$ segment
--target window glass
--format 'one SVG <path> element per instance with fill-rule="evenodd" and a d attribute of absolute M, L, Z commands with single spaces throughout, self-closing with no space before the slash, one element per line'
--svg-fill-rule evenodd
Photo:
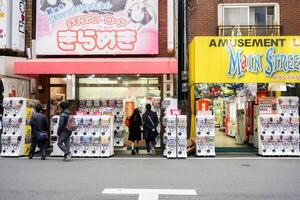
<path fill-rule="evenodd" d="M 267 10 L 266 7 L 251 7 L 250 10 L 250 25 L 266 25 L 266 14 Z"/>
<path fill-rule="evenodd" d="M 231 25 L 235 26 L 236 25 L 248 25 L 248 8 L 246 7 L 228 7 L 224 8 L 224 25 Z"/>

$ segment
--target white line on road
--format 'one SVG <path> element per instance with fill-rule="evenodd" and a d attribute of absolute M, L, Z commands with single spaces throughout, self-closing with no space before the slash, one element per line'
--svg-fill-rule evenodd
<path fill-rule="evenodd" d="M 127 195 L 139 195 L 139 199 L 137 200 L 157 200 L 159 199 L 159 195 L 177 195 L 188 196 L 193 195 L 193 196 L 197 195 L 196 191 L 195 190 L 173 189 L 134 189 L 116 188 L 107 188 L 109 189 L 104 189 L 102 193 L 104 194 L 108 194 Z"/>

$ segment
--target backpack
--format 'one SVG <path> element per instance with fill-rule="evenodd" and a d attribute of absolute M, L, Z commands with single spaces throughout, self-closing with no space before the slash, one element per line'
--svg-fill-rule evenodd
<path fill-rule="evenodd" d="M 74 116 L 69 116 L 68 119 L 66 126 L 66 129 L 69 131 L 75 131 L 77 128 L 76 122 Z"/>

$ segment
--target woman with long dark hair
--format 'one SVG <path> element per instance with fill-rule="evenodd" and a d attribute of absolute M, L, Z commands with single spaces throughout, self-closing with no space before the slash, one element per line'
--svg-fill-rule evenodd
<path fill-rule="evenodd" d="M 129 136 L 128 140 L 131 141 L 131 147 L 132 149 L 131 154 L 133 155 L 138 154 L 138 148 L 139 142 L 141 139 L 141 132 L 142 120 L 140 114 L 139 109 L 136 108 L 131 116 L 129 120 Z"/>

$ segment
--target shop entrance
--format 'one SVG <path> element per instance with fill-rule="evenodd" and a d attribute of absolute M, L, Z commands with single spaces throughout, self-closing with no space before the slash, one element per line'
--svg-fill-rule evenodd
<path fill-rule="evenodd" d="M 257 84 L 195 84 L 195 112 L 210 112 L 214 117 L 215 147 L 217 152 L 256 152 L 255 146 L 256 148 L 255 131 L 257 131 L 257 112 L 254 111 L 257 110 L 257 95 L 268 95 L 266 85 L 261 85 L 258 91 Z"/>
<path fill-rule="evenodd" d="M 131 153 L 132 146 L 132 142 L 128 140 L 129 132 L 128 125 L 128 121 L 135 108 L 139 109 L 141 116 L 144 112 L 146 103 L 151 103 L 153 110 L 157 113 L 160 119 L 162 92 L 162 76 L 150 76 L 132 75 L 120 76 L 122 75 L 114 76 L 104 76 L 91 75 L 87 76 L 79 76 L 77 79 L 77 89 L 78 93 L 77 97 L 78 101 L 78 114 L 88 114 L 101 115 L 110 114 L 115 116 L 114 145 L 114 149 L 115 155 L 126 155 Z M 142 139 L 139 143 L 135 143 L 135 149 L 139 149 L 138 154 L 145 154 L 145 143 Z M 156 148 L 160 150 L 161 144 L 161 136 L 159 136 L 156 141 Z"/>

